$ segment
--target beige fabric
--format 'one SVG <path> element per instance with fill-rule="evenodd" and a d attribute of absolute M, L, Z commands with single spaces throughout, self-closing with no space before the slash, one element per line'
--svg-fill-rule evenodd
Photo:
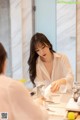
<path fill-rule="evenodd" d="M 0 75 L 0 112 L 8 112 L 8 117 L 9 119 L 7 120 L 48 120 L 47 113 L 43 111 L 35 104 L 34 103 L 31 98 L 28 92 L 24 86 L 19 82 L 15 81 L 10 78 L 3 75 Z"/>
<path fill-rule="evenodd" d="M 73 75 L 71 67 L 68 59 L 65 55 L 58 53 L 54 53 L 53 68 L 51 78 L 50 77 L 46 68 L 45 67 L 43 63 L 40 59 L 40 57 L 38 57 L 37 64 L 36 68 L 37 74 L 35 81 L 36 85 L 40 84 L 44 84 L 48 85 L 54 81 L 55 80 L 61 79 L 61 78 L 66 80 L 67 86 L 67 88 L 71 88 L 73 81 L 74 77 L 73 79 Z"/>

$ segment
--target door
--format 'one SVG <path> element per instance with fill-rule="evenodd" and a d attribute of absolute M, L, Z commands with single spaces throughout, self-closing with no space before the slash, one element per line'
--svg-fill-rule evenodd
<path fill-rule="evenodd" d="M 33 13 L 35 13 L 34 16 L 35 16 L 34 19 L 35 23 L 34 21 L 34 32 L 37 33 L 35 32 L 40 32 L 46 35 L 46 37 L 50 40 L 53 45 L 53 49 L 57 50 L 56 49 L 56 2 L 55 1 L 57 0 L 35 0 L 34 2 L 34 6 L 33 7 L 35 12 Z"/>

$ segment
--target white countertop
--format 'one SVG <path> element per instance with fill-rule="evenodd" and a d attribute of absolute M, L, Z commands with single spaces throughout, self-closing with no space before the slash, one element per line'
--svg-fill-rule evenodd
<path fill-rule="evenodd" d="M 63 93 L 65 94 L 61 94 L 61 96 L 55 96 L 55 102 L 54 103 L 48 102 L 45 103 L 45 108 L 48 109 L 49 116 L 50 116 L 49 120 L 66 120 L 64 119 L 67 113 L 66 106 L 71 96 L 71 94 L 69 93 Z M 53 97 L 53 99 L 54 99 L 54 98 Z"/>

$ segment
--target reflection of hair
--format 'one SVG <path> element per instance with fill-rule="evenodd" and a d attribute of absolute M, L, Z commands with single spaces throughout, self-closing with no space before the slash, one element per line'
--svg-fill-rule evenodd
<path fill-rule="evenodd" d="M 43 45 L 48 45 L 50 49 L 51 52 L 55 52 L 52 47 L 52 45 L 48 39 L 44 34 L 40 33 L 36 33 L 35 36 L 34 34 L 31 40 L 30 47 L 30 54 L 28 62 L 29 66 L 29 70 L 30 78 L 33 84 L 35 85 L 34 78 L 35 80 L 36 74 L 36 62 L 38 55 L 35 50 L 35 46 L 39 43 L 41 43 Z"/>
<path fill-rule="evenodd" d="M 3 69 L 4 63 L 7 57 L 7 54 L 5 49 L 1 43 L 0 44 L 0 73 L 4 72 L 3 71 Z"/>

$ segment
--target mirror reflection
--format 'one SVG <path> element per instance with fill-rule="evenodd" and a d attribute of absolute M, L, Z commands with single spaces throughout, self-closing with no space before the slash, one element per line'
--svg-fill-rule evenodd
<path fill-rule="evenodd" d="M 67 55 L 70 61 L 71 65 L 75 78 L 74 78 L 76 82 L 76 4 L 63 4 L 64 2 L 63 3 L 59 1 L 56 2 L 55 0 L 53 3 L 53 0 L 49 1 L 48 0 L 46 1 L 44 0 L 44 2 L 40 0 L 35 0 L 35 4 L 34 2 L 35 8 L 36 8 L 34 12 L 35 18 L 35 33 L 37 32 L 41 32 L 41 31 L 46 34 L 48 38 L 49 38 L 53 45 L 53 48 L 58 52 L 59 52 L 63 53 Z M 44 11 L 44 7 L 45 5 L 45 9 Z"/>
<path fill-rule="evenodd" d="M 77 80 L 76 77 L 76 16 L 76 4 L 63 4 L 58 2 L 60 1 L 52 0 L 47 0 L 42 1 L 42 0 L 18 1 L 13 2 L 12 0 L 4 1 L 4 0 L 0 2 L 0 35 L 1 37 L 0 42 L 2 42 L 6 48 L 6 49 L 8 53 L 8 58 L 9 62 L 8 63 L 8 67 L 7 74 L 12 77 L 19 80 L 20 79 L 28 79 L 29 81 L 29 76 L 28 69 L 29 67 L 27 63 L 29 57 L 30 47 L 30 42 L 32 35 L 36 33 L 37 32 L 41 32 L 46 35 L 52 44 L 55 51 L 60 52 L 66 54 L 69 59 L 75 78 L 74 80 L 76 81 Z"/>

